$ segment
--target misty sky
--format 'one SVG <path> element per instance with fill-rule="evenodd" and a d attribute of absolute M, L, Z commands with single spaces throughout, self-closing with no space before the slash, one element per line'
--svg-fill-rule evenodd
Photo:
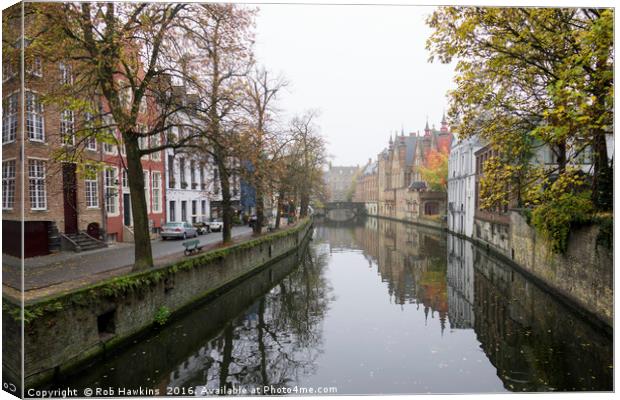
<path fill-rule="evenodd" d="M 430 123 L 439 127 L 442 113 L 447 108 L 446 91 L 452 87 L 453 66 L 427 62 L 429 54 L 425 47 L 425 42 L 431 31 L 423 21 L 433 11 L 433 7 L 409 6 L 261 5 L 256 21 L 256 56 L 258 61 L 273 72 L 283 74 L 291 84 L 280 98 L 279 107 L 289 116 L 313 107 L 322 112 L 318 122 L 328 141 L 328 149 L 334 165 L 363 165 L 370 157 L 374 158 L 386 146 L 390 135 L 404 127 L 405 134 L 414 131 L 423 131 L 427 115 Z"/>

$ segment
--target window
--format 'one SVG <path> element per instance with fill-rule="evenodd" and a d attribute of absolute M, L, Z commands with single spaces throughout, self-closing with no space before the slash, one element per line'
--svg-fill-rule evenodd
<path fill-rule="evenodd" d="M 3 73 L 3 81 L 6 81 L 17 75 L 17 69 L 14 64 L 8 61 L 4 61 L 2 65 Z"/>
<path fill-rule="evenodd" d="M 205 167 L 204 164 L 201 164 L 200 167 L 200 175 L 201 189 L 204 190 L 206 189 L 205 171 Z"/>
<path fill-rule="evenodd" d="M 190 177 L 191 185 L 192 189 L 195 189 L 197 187 L 196 180 L 195 161 L 194 160 L 190 160 Z"/>
<path fill-rule="evenodd" d="M 97 173 L 96 168 L 92 167 L 86 167 L 85 184 L 86 208 L 99 208 L 98 197 L 98 184 Z"/>
<path fill-rule="evenodd" d="M 147 213 L 151 213 L 150 193 L 150 187 L 149 174 L 148 170 L 143 172 L 144 182 L 145 197 L 147 208 Z"/>
<path fill-rule="evenodd" d="M 123 138 L 122 139 L 122 135 L 119 134 L 119 138 L 118 143 L 119 152 L 122 156 L 126 156 L 126 150 Z"/>
<path fill-rule="evenodd" d="M 72 110 L 64 110 L 60 116 L 60 135 L 62 144 L 69 145 L 75 145 L 74 122 L 74 114 Z"/>
<path fill-rule="evenodd" d="M 128 188 L 127 171 L 124 169 L 123 168 L 122 175 L 122 187 L 124 188 Z"/>
<path fill-rule="evenodd" d="M 26 129 L 30 140 L 43 142 L 45 139 L 44 125 L 43 106 L 41 103 L 39 94 L 29 91 L 26 94 Z"/>
<path fill-rule="evenodd" d="M 123 104 L 126 109 L 130 109 L 132 101 L 133 101 L 132 91 L 131 87 L 124 87 L 119 90 L 120 101 L 122 106 Z"/>
<path fill-rule="evenodd" d="M 154 136 L 151 136 L 151 148 L 155 148 L 159 146 L 160 146 L 160 138 L 159 134 L 155 134 Z M 161 159 L 161 153 L 162 152 L 158 151 L 157 152 L 151 153 L 151 159 L 154 161 L 160 161 Z"/>
<path fill-rule="evenodd" d="M 176 220 L 176 208 L 175 201 L 170 201 L 169 204 L 169 221 L 171 222 L 175 222 Z"/>
<path fill-rule="evenodd" d="M 17 124 L 18 98 L 18 93 L 14 93 L 9 95 L 3 103 L 3 115 L 2 138 L 2 142 L 3 144 L 12 142 L 16 140 Z"/>
<path fill-rule="evenodd" d="M 174 171 L 174 156 L 172 155 L 168 155 L 168 187 L 170 188 L 174 188 L 175 186 Z"/>
<path fill-rule="evenodd" d="M 4 161 L 2 164 L 2 198 L 3 204 L 2 208 L 6 210 L 13 209 L 14 205 L 15 195 L 15 181 L 16 171 L 15 160 L 11 160 L 9 161 Z"/>
<path fill-rule="evenodd" d="M 181 221 L 186 222 L 187 222 L 187 201 L 181 201 Z"/>
<path fill-rule="evenodd" d="M 45 161 L 36 159 L 31 159 L 29 162 L 28 174 L 29 172 L 29 186 L 31 209 L 34 210 L 45 210 L 47 205 L 46 200 L 45 173 Z"/>
<path fill-rule="evenodd" d="M 202 200 L 201 203 L 201 214 L 202 216 L 206 216 L 207 212 L 206 211 L 206 200 Z"/>
<path fill-rule="evenodd" d="M 197 216 L 196 218 L 197 212 L 197 200 L 192 200 L 192 223 L 196 223 L 197 221 Z"/>
<path fill-rule="evenodd" d="M 161 172 L 152 172 L 152 184 L 153 206 L 153 213 L 161 213 Z"/>
<path fill-rule="evenodd" d="M 106 168 L 104 171 L 104 184 L 105 196 L 106 212 L 109 214 L 118 214 L 119 210 L 118 206 L 118 202 L 117 175 L 117 168 Z"/>
<path fill-rule="evenodd" d="M 42 61 L 41 57 L 37 56 L 31 61 L 28 64 L 27 72 L 33 75 L 40 77 L 42 77 Z"/>
<path fill-rule="evenodd" d="M 70 64 L 66 64 L 60 61 L 59 65 L 60 79 L 60 83 L 64 85 L 71 85 L 73 82 L 72 67 Z"/>
<path fill-rule="evenodd" d="M 179 160 L 179 168 L 180 176 L 181 188 L 184 189 L 187 185 L 185 174 L 185 159 L 181 157 Z"/>
<path fill-rule="evenodd" d="M 141 99 L 139 108 L 139 112 L 144 115 L 147 111 L 147 101 L 145 96 L 144 95 Z"/>
<path fill-rule="evenodd" d="M 109 154 L 116 154 L 116 139 L 114 123 L 110 116 L 104 116 L 104 122 L 103 135 L 101 136 L 105 138 L 105 141 L 103 143 L 103 149 L 104 153 Z"/>
<path fill-rule="evenodd" d="M 84 116 L 84 127 L 86 132 L 83 133 L 86 135 L 85 146 L 87 150 L 96 151 L 97 147 L 96 139 L 92 130 L 93 128 L 93 115 L 87 112 Z"/>

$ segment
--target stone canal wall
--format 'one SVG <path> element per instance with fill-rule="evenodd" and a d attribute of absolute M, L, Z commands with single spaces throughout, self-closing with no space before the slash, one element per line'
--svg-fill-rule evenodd
<path fill-rule="evenodd" d="M 613 250 L 612 237 L 601 231 L 601 227 L 597 225 L 584 226 L 570 230 L 567 254 L 556 254 L 551 251 L 551 245 L 530 226 L 522 215 L 516 211 L 510 211 L 509 220 L 504 224 L 496 224 L 486 233 L 482 230 L 475 231 L 472 238 L 453 233 L 458 236 L 468 239 L 491 252 L 500 259 L 516 267 L 565 303 L 583 314 L 583 316 L 600 325 L 607 331 L 611 331 L 613 324 Z M 481 222 L 477 219 L 476 224 Z"/>
<path fill-rule="evenodd" d="M 549 245 L 526 221 L 519 213 L 511 211 L 510 238 L 513 261 L 528 272 L 545 282 L 563 296 L 567 297 L 589 312 L 595 315 L 611 327 L 613 323 L 613 250 L 603 244 L 601 229 L 599 225 L 583 226 L 570 231 L 567 253 L 560 255 L 552 252 Z"/>
<path fill-rule="evenodd" d="M 26 388 L 38 386 L 83 367 L 90 361 L 142 334 L 159 320 L 164 320 L 170 315 L 190 308 L 199 301 L 218 293 L 276 261 L 296 251 L 309 235 L 312 228 L 312 220 L 300 221 L 298 226 L 232 246 L 191 257 L 171 265 L 112 279 L 84 288 L 26 305 L 24 331 L 24 372 Z M 3 327 L 4 345 L 10 348 L 20 348 L 19 321 L 9 314 L 15 314 L 15 307 L 11 312 L 7 306 L 9 299 L 5 297 L 3 301 Z M 15 359 L 4 357 L 3 370 L 14 373 L 22 368 L 18 365 L 12 365 Z"/>

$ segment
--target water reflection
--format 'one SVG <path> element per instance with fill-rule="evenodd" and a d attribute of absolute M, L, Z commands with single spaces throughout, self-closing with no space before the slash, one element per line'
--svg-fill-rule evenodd
<path fill-rule="evenodd" d="M 468 242 L 428 228 L 372 218 L 363 221 L 327 222 L 317 226 L 309 250 L 270 267 L 187 316 L 79 375 L 60 384 L 74 387 L 105 386 L 158 388 L 162 395 L 177 387 L 177 394 L 189 394 L 188 390 L 244 388 L 248 391 L 270 385 L 276 387 L 336 387 L 339 394 L 372 394 L 579 390 L 613 390 L 612 341 L 512 269 L 494 260 Z"/>

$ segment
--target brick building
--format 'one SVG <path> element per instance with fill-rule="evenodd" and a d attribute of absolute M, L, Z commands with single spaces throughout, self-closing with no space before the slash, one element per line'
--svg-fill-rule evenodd
<path fill-rule="evenodd" d="M 14 29 L 4 30 L 15 37 L 4 37 L 3 80 L 2 176 L 3 182 L 3 253 L 21 257 L 23 236 L 23 252 L 25 257 L 44 255 L 64 249 L 82 250 L 105 246 L 103 240 L 127 240 L 127 228 L 131 226 L 131 209 L 127 206 L 129 192 L 126 183 L 124 148 L 118 132 L 112 132 L 118 143 L 101 143 L 84 133 L 92 127 L 94 118 L 91 113 L 63 107 L 59 102 L 45 101 L 45 97 L 61 85 L 72 85 L 76 78 L 71 64 L 64 62 L 49 62 L 30 48 L 28 40 L 24 40 L 24 68 L 20 65 L 21 29 L 21 18 L 7 18 L 6 24 L 17 23 Z M 155 231 L 165 220 L 163 177 L 163 162 L 161 154 L 155 152 L 143 160 L 149 217 Z M 155 105 L 146 101 L 140 111 L 140 122 L 146 125 Z M 106 113 L 106 104 L 99 97 L 91 98 L 91 108 Z M 21 12 L 20 7 L 16 6 L 8 9 L 4 13 Z M 21 90 L 21 72 L 24 71 L 24 91 Z"/>

